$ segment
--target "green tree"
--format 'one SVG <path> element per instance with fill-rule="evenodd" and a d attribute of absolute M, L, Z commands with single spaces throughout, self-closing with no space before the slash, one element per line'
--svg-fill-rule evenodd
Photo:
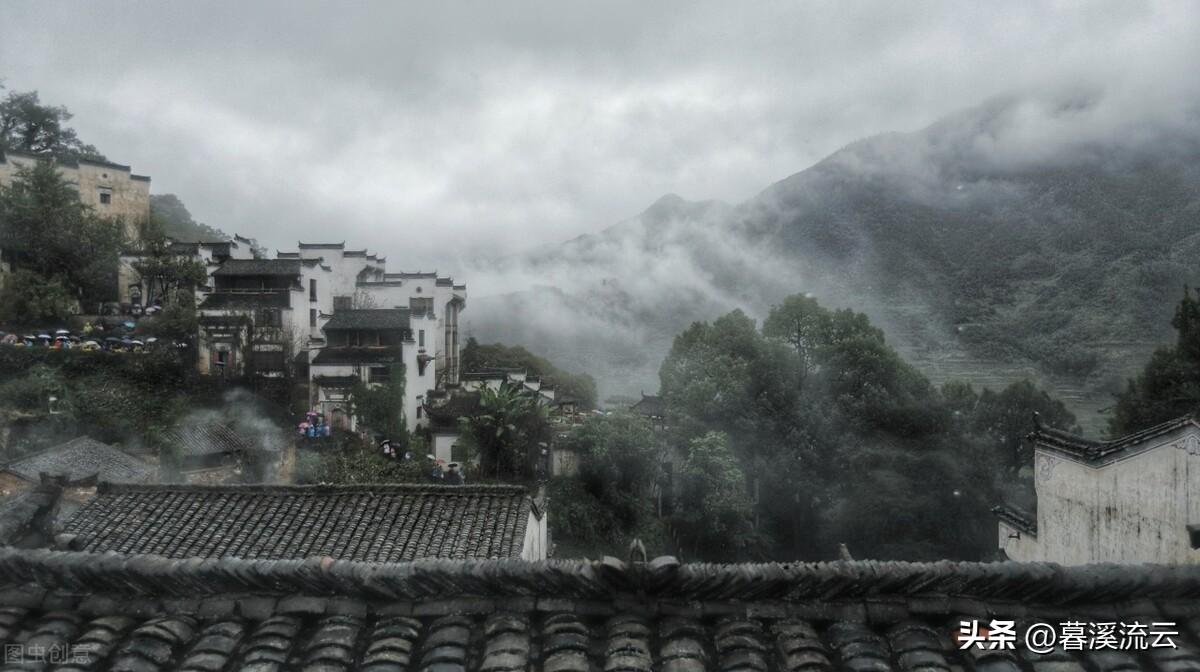
<path fill-rule="evenodd" d="M 389 368 L 388 381 L 379 385 L 368 385 L 360 381 L 355 383 L 351 390 L 351 400 L 353 412 L 366 427 L 390 439 L 401 449 L 406 448 L 407 427 L 404 415 L 405 393 L 405 367 L 400 363 L 393 363 Z"/>
<path fill-rule="evenodd" d="M 71 315 L 74 302 L 73 296 L 59 279 L 48 279 L 39 274 L 27 269 L 19 269 L 7 278 L 0 290 L 0 322 L 11 325 L 42 326 L 52 324 L 60 324 Z"/>
<path fill-rule="evenodd" d="M 62 159 L 75 159 L 82 158 L 98 160 L 105 159 L 94 146 L 82 142 L 74 129 L 69 128 L 66 124 L 73 116 L 64 106 L 53 106 L 42 104 L 36 91 L 19 92 L 11 91 L 0 103 L 0 150 L 13 151 L 42 156 L 51 156 Z"/>
<path fill-rule="evenodd" d="M 746 477 L 732 451 L 727 437 L 722 433 L 711 432 L 690 441 L 687 447 L 687 456 L 680 470 L 681 492 L 671 523 L 682 537 L 686 549 L 707 549 L 703 557 L 717 559 L 745 558 L 757 545 L 756 536 L 752 524 L 752 507 L 747 495 Z"/>
<path fill-rule="evenodd" d="M 1125 391 L 1118 395 L 1113 415 L 1109 422 L 1109 432 L 1115 438 L 1197 411 L 1200 407 L 1200 299 L 1185 287 L 1183 297 L 1177 306 L 1172 324 L 1177 333 L 1176 346 L 1158 349 L 1140 374 L 1134 379 L 1128 381 Z"/>
<path fill-rule="evenodd" d="M 677 337 L 660 370 L 661 389 L 671 421 L 670 443 L 684 448 L 716 431 L 727 437 L 729 451 L 754 495 L 749 506 L 756 524 L 755 546 L 782 560 L 836 558 L 838 543 L 849 543 L 856 557 L 903 559 L 939 557 L 982 559 L 995 549 L 992 528 L 989 508 L 996 503 L 1001 471 L 999 434 L 975 433 L 975 415 L 980 397 L 968 387 L 950 386 L 944 396 L 892 349 L 865 315 L 848 310 L 828 311 L 807 297 L 791 297 L 773 310 L 760 333 L 751 319 L 737 310 L 708 323 L 695 323 Z M 995 406 L 1020 405 L 1026 424 L 1031 420 L 1027 406 L 1051 409 L 1052 403 L 1011 392 L 996 400 Z M 918 539 L 890 520 L 920 523 Z M 951 523 L 946 520 L 946 506 L 962 514 Z M 712 546 L 699 546 L 701 557 Z M 860 516 L 875 516 L 867 525 Z"/>
<path fill-rule="evenodd" d="M 80 202 L 77 191 L 67 182 L 51 162 L 45 161 L 17 170 L 11 185 L 0 187 L 0 239 L 5 241 L 4 250 L 14 258 L 16 267 L 34 269 L 43 276 L 62 278 L 76 298 L 85 301 L 110 300 L 115 294 L 117 259 L 123 244 L 122 225 L 117 221 L 96 215 L 90 207 Z"/>
<path fill-rule="evenodd" d="M 205 283 L 208 277 L 207 270 L 203 264 L 186 255 L 179 254 L 173 249 L 172 240 L 165 235 L 163 223 L 153 216 L 141 228 L 141 236 L 136 250 L 140 255 L 132 264 L 133 268 L 147 285 L 147 304 L 162 300 L 164 307 L 185 292 L 192 293 L 196 287 Z"/>
<path fill-rule="evenodd" d="M 538 397 L 512 385 L 496 388 L 484 387 L 480 392 L 481 413 L 461 419 L 463 437 L 467 440 L 474 455 L 479 457 L 482 474 L 486 477 L 528 478 L 533 476 L 540 445 L 548 439 L 548 425 L 546 408 L 540 404 Z"/>
<path fill-rule="evenodd" d="M 979 397 L 970 417 L 970 431 L 998 449 L 1001 457 L 1000 464 L 1014 476 L 1024 469 L 1033 468 L 1033 449 L 1025 438 L 1033 428 L 1033 419 L 1035 412 L 1043 425 L 1069 431 L 1079 432 L 1075 417 L 1061 401 L 1053 398 L 1045 391 L 1038 388 L 1028 379 L 1011 384 L 999 393 L 985 389 Z"/>
<path fill-rule="evenodd" d="M 298 452 L 294 477 L 298 484 L 362 484 L 385 483 L 425 482 L 429 478 L 423 462 L 419 460 L 404 461 L 386 457 L 373 442 L 360 440 L 356 437 L 350 437 L 340 448 L 320 451 L 304 450 Z"/>
<path fill-rule="evenodd" d="M 654 487 L 661 484 L 666 449 L 662 438 L 643 417 L 627 413 L 590 417 L 559 440 L 556 447 L 574 452 L 578 460 L 578 478 L 584 490 L 606 511 L 614 525 L 603 533 L 606 540 L 615 542 L 649 524 L 654 511 Z"/>
<path fill-rule="evenodd" d="M 799 360 L 802 377 L 816 364 L 817 350 L 824 345 L 831 326 L 830 314 L 818 304 L 816 300 L 808 296 L 795 295 L 787 297 L 780 305 L 772 306 L 763 326 L 763 336 L 779 339 L 789 344 L 795 351 Z"/>

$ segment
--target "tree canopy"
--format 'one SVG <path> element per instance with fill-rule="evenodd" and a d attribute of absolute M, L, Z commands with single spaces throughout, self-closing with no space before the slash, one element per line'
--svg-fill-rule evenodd
<path fill-rule="evenodd" d="M 1113 415 L 1109 423 L 1110 434 L 1115 437 L 1134 432 L 1200 409 L 1200 298 L 1185 286 L 1184 295 L 1177 306 L 1171 323 L 1177 334 L 1176 345 L 1158 349 L 1137 378 L 1128 381 L 1126 389 L 1118 395 Z"/>
<path fill-rule="evenodd" d="M 47 279 L 60 278 L 76 298 L 85 301 L 110 300 L 115 294 L 117 260 L 124 243 L 123 227 L 118 221 L 100 216 L 80 201 L 75 188 L 66 181 L 54 165 L 49 161 L 18 169 L 11 184 L 0 188 L 0 239 L 4 240 L 5 253 L 15 260 L 15 267 L 30 269 Z"/>
<path fill-rule="evenodd" d="M 10 91 L 0 102 L 0 149 L 69 160 L 80 159 L 104 160 L 104 156 L 93 146 L 82 141 L 75 130 L 65 125 L 73 116 L 66 107 L 47 105 L 41 102 L 37 91 Z"/>
<path fill-rule="evenodd" d="M 1020 482 L 1021 467 L 1032 460 L 1020 439 L 1032 428 L 1032 412 L 1037 410 L 1048 424 L 1070 428 L 1075 420 L 1064 407 L 1027 381 L 998 392 L 977 393 L 965 384 L 938 389 L 887 345 L 882 332 L 864 315 L 848 310 L 829 311 L 807 296 L 788 298 L 770 312 L 761 330 L 740 310 L 710 322 L 697 322 L 677 336 L 660 370 L 661 394 L 667 406 L 668 442 L 687 457 L 679 510 L 689 513 L 702 504 L 714 512 L 707 518 L 715 526 L 725 515 L 726 551 L 735 540 L 741 558 L 830 559 L 844 542 L 856 557 L 885 559 L 988 558 L 995 552 L 994 523 L 989 509 Z M 707 527 L 685 515 L 675 527 L 704 540 Z M 702 470 L 725 475 L 720 484 L 699 478 Z M 715 548 L 710 539 L 696 545 L 701 550 Z M 754 520 L 752 531 L 738 527 Z"/>

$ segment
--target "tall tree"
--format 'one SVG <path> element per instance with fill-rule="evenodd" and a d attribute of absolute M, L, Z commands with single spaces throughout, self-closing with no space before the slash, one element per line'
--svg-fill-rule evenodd
<path fill-rule="evenodd" d="M 752 506 L 747 494 L 746 477 L 731 449 L 726 435 L 715 432 L 709 432 L 690 441 L 687 447 L 687 456 L 680 471 L 681 493 L 671 524 L 681 533 L 686 549 L 704 550 L 704 557 L 716 559 L 733 559 L 747 556 L 756 545 L 756 536 L 752 526 Z"/>
<path fill-rule="evenodd" d="M 1200 299 L 1185 286 L 1183 296 L 1176 309 L 1172 324 L 1177 332 L 1176 346 L 1158 349 L 1140 374 L 1134 379 L 1128 381 L 1125 391 L 1118 395 L 1113 415 L 1109 423 L 1110 434 L 1115 437 L 1134 432 L 1177 417 L 1200 410 Z"/>
<path fill-rule="evenodd" d="M 105 159 L 95 147 L 80 140 L 75 130 L 65 125 L 73 116 L 66 107 L 41 104 L 37 91 L 18 92 L 10 91 L 0 103 L 0 149 L 42 156 L 51 156 L 62 159 L 77 159 L 82 158 L 100 160 Z"/>
<path fill-rule="evenodd" d="M 81 203 L 74 187 L 67 183 L 56 167 L 48 160 L 17 170 L 11 185 L 0 187 L 0 240 L 4 240 L 5 253 L 14 256 L 16 267 L 34 269 L 44 277 L 62 277 L 76 297 L 85 301 L 110 300 L 115 294 L 117 260 L 124 242 L 123 229 L 119 221 L 98 216 L 89 206 Z"/>
<path fill-rule="evenodd" d="M 480 467 L 485 477 L 506 478 L 527 478 L 532 476 L 536 457 L 540 452 L 538 444 L 546 440 L 548 428 L 546 410 L 534 396 L 517 387 L 508 385 L 497 388 L 484 387 L 480 392 L 481 413 L 463 419 L 463 433 L 480 459 Z"/>

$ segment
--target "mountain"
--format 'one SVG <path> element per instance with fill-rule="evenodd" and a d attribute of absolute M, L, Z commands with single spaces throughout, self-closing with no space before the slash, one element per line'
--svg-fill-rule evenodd
<path fill-rule="evenodd" d="M 665 196 L 640 215 L 596 234 L 494 263 L 479 272 L 522 290 L 473 301 L 469 321 L 477 339 L 522 343 L 567 368 L 585 369 L 597 377 L 603 395 L 656 389 L 656 370 L 674 335 L 689 323 L 739 307 L 758 317 L 788 293 L 812 293 L 824 304 L 866 311 L 902 353 L 938 383 L 954 377 L 994 388 L 1028 375 L 1053 388 L 1094 431 L 1114 391 L 1170 333 L 1170 315 L 1184 284 L 1200 281 L 1200 120 L 1194 105 L 1179 116 L 1123 121 L 1103 95 L 1094 93 L 1045 99 L 1006 97 L 951 116 L 917 132 L 883 134 L 850 145 L 737 206 Z"/>

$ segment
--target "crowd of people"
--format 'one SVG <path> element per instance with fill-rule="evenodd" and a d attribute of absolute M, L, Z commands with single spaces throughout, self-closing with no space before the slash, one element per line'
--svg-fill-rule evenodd
<path fill-rule="evenodd" d="M 298 425 L 299 434 L 303 438 L 326 438 L 331 436 L 332 432 L 332 427 L 326 420 L 323 414 L 311 410 L 306 413 L 306 417 Z"/>
<path fill-rule="evenodd" d="M 79 349 L 86 351 L 139 352 L 158 347 L 187 347 L 182 343 L 165 343 L 153 336 L 143 336 L 136 333 L 136 323 L 131 321 L 122 322 L 115 325 L 107 326 L 101 321 L 85 323 L 82 329 L 77 332 L 62 328 L 49 332 L 23 333 L 0 330 L 0 345 L 19 347 L 37 347 L 62 350 Z"/>

